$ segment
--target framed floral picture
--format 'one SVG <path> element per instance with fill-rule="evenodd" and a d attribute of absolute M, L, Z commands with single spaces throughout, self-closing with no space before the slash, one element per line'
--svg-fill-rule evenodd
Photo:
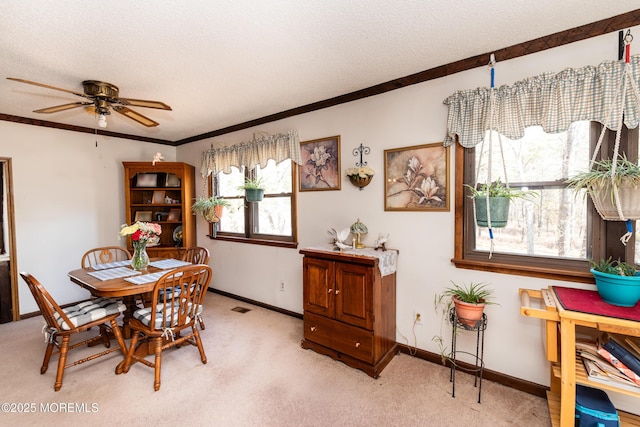
<path fill-rule="evenodd" d="M 449 211 L 449 147 L 444 148 L 442 143 L 434 143 L 384 151 L 385 197 L 385 211 Z"/>
<path fill-rule="evenodd" d="M 299 191 L 341 190 L 340 159 L 340 136 L 333 136 L 331 137 L 301 142 L 301 150 L 302 164 L 298 167 L 299 175 Z"/>

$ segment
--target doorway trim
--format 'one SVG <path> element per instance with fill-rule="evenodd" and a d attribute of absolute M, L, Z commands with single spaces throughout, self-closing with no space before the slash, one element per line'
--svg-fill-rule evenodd
<path fill-rule="evenodd" d="M 4 181 L 6 196 L 6 206 L 8 242 L 9 246 L 11 291 L 12 307 L 12 321 L 16 321 L 20 320 L 18 281 L 17 254 L 15 231 L 15 215 L 13 189 L 12 158 L 4 157 L 0 157 L 0 163 L 5 163 L 5 174 Z"/>

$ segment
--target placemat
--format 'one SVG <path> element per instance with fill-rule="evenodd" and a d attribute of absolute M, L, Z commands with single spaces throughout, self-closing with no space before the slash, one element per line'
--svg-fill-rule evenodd
<path fill-rule="evenodd" d="M 605 302 L 596 291 L 565 287 L 553 286 L 553 290 L 558 300 L 564 309 L 579 312 L 606 316 L 629 320 L 640 321 L 640 303 L 633 307 L 622 307 L 613 305 Z"/>
<path fill-rule="evenodd" d="M 163 260 L 152 261 L 149 265 L 163 270 L 175 268 L 190 265 L 192 264 L 190 262 L 174 259 L 161 259 Z"/>
<path fill-rule="evenodd" d="M 156 281 L 161 277 L 169 272 L 171 270 L 166 270 L 162 271 L 143 275 L 135 277 L 126 278 L 125 280 L 134 284 L 144 284 Z M 183 273 L 180 273 L 175 276 L 181 275 Z"/>
<path fill-rule="evenodd" d="M 109 263 L 99 264 L 90 267 L 94 270 L 100 270 L 109 269 L 117 267 L 126 266 L 130 265 L 131 261 L 129 260 L 125 260 L 121 261 L 118 261 Z"/>
<path fill-rule="evenodd" d="M 87 274 L 92 276 L 102 281 L 107 280 L 137 275 L 141 273 L 126 267 L 117 267 L 119 268 L 114 268 L 92 272 L 87 272 Z"/>

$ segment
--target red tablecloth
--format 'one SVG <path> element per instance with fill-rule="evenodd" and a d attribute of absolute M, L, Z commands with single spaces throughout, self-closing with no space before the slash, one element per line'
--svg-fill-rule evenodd
<path fill-rule="evenodd" d="M 606 316 L 636 321 L 640 321 L 640 302 L 633 307 L 621 307 L 604 302 L 597 291 L 588 290 L 573 288 L 552 286 L 558 300 L 564 309 L 579 312 Z"/>

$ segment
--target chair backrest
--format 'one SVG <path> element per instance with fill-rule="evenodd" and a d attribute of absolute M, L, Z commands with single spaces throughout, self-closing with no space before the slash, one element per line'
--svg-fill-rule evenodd
<path fill-rule="evenodd" d="M 132 255 L 126 248 L 118 246 L 107 246 L 105 247 L 100 247 L 91 249 L 84 254 L 81 261 L 82 268 L 88 268 L 95 265 L 127 260 L 131 259 Z"/>
<path fill-rule="evenodd" d="M 205 264 L 205 265 L 209 263 L 210 255 L 209 250 L 203 247 L 193 247 L 187 248 L 183 252 L 181 260 L 189 262 L 193 264 Z"/>
<path fill-rule="evenodd" d="M 48 327 L 61 332 L 62 329 L 56 320 L 55 315 L 59 316 L 67 325 L 73 325 L 71 321 L 61 308 L 55 301 L 53 298 L 37 279 L 30 274 L 25 272 L 20 272 L 21 276 L 27 284 L 46 322 Z"/>
<path fill-rule="evenodd" d="M 157 282 L 153 292 L 149 325 L 151 330 L 179 330 L 194 324 L 210 282 L 212 271 L 209 266 L 202 264 L 196 264 L 175 269 L 162 276 Z"/>

